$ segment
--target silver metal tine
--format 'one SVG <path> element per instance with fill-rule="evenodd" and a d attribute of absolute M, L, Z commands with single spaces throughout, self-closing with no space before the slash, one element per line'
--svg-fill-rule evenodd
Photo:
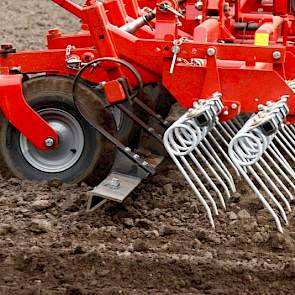
<path fill-rule="evenodd" d="M 290 174 L 291 177 L 295 179 L 295 172 L 292 168 L 288 162 L 284 157 L 282 154 L 275 145 L 276 144 L 271 143 L 269 148 L 268 151 L 270 151 L 275 158 L 280 162 L 282 166 L 285 170 L 286 172 Z"/>
<path fill-rule="evenodd" d="M 223 188 L 226 196 L 230 198 L 230 193 L 229 188 L 233 189 L 234 185 L 232 180 L 231 175 L 212 146 L 206 138 L 211 135 L 212 130 L 218 121 L 218 116 L 223 109 L 223 105 L 221 99 L 221 94 L 215 92 L 212 97 L 206 100 L 200 100 L 194 104 L 194 107 L 187 112 L 170 126 L 164 134 L 164 145 L 167 151 L 190 186 L 198 199 L 204 207 L 212 227 L 215 227 L 213 217 L 213 213 L 218 216 L 218 210 L 217 205 L 213 197 L 215 193 L 224 209 L 226 204 L 220 188 Z"/>
<path fill-rule="evenodd" d="M 181 160 L 182 160 L 185 166 L 192 176 L 199 186 L 203 191 L 212 204 L 213 210 L 216 215 L 219 215 L 216 203 L 210 193 L 205 186 L 202 181 L 195 172 L 194 170 L 189 163 L 185 158 L 186 157 L 181 156 Z M 200 168 L 202 168 L 202 166 L 196 161 L 198 163 L 197 167 Z M 202 171 L 204 171 L 203 169 Z"/>
<path fill-rule="evenodd" d="M 209 134 L 208 137 L 211 141 L 217 148 L 218 150 L 230 165 L 234 170 L 236 175 L 238 176 L 240 175 L 238 170 L 228 155 L 221 146 L 212 134 Z M 216 134 L 219 139 L 223 141 L 226 146 L 227 147 L 228 147 L 228 143 L 217 129 L 218 128 L 213 128 L 212 132 Z M 230 178 L 232 179 L 231 182 L 234 183 L 233 179 L 230 173 L 229 174 L 227 173 Z"/>
<path fill-rule="evenodd" d="M 278 132 L 278 136 L 275 139 L 275 141 L 286 153 L 292 160 L 293 161 L 295 162 L 295 157 L 291 152 L 292 147 L 286 139 L 279 133 Z"/>
<path fill-rule="evenodd" d="M 273 144 L 273 140 L 279 143 L 280 147 L 285 143 L 286 139 L 281 139 L 284 132 L 279 130 L 284 126 L 284 121 L 288 114 L 289 110 L 286 103 L 288 97 L 282 97 L 279 101 L 274 103 L 268 102 L 266 106 L 259 106 L 260 112 L 256 115 L 252 116 L 237 133 L 232 139 L 229 145 L 229 153 L 230 157 L 237 167 L 241 174 L 263 204 L 273 217 L 276 223 L 277 228 L 281 233 L 283 231 L 281 222 L 279 217 L 271 205 L 276 207 L 285 223 L 288 224 L 287 213 L 280 202 L 281 200 L 288 211 L 292 211 L 289 202 L 286 196 L 292 197 L 292 194 L 270 165 L 265 161 L 264 155 L 287 183 L 292 182 L 287 174 L 293 174 L 293 170 L 288 163 L 277 147 Z M 258 185 L 266 194 L 269 201 L 265 198 L 249 175 L 250 174 Z M 230 129 L 237 130 L 230 123 L 223 125 L 230 133 Z M 229 129 L 226 125 L 230 125 Z M 287 138 L 293 143 L 289 137 Z"/>
<path fill-rule="evenodd" d="M 264 159 L 265 158 L 261 158 L 261 162 L 263 166 L 267 169 L 268 172 L 275 180 L 279 185 L 285 192 L 289 197 L 290 200 L 293 200 L 293 195 L 292 193 L 286 186 L 283 182 L 274 171 L 267 163 Z M 284 172 L 279 170 L 278 171 L 284 178 L 284 174 L 286 177 L 285 179 L 288 183 L 288 180 L 292 183 L 291 181 Z M 291 211 L 291 208 L 289 203 L 285 205 L 287 206 L 289 211 Z M 275 163 L 272 159 L 271 156 L 269 159 L 272 165 Z M 267 153 L 264 154 L 267 155 Z M 279 165 L 278 167 L 280 168 Z M 283 172 L 283 175 L 282 173 Z"/>
<path fill-rule="evenodd" d="M 248 168 L 251 173 L 255 178 L 256 180 L 261 186 L 270 198 L 279 209 L 283 218 L 287 225 L 288 221 L 286 215 L 286 214 L 283 208 L 272 193 L 268 188 L 263 181 L 255 171 L 252 167 L 251 164 Z M 265 172 L 262 168 L 258 162 L 262 160 L 262 156 L 261 159 L 257 158 L 257 161 L 253 163 L 253 166 L 257 168 L 257 169 L 264 177 L 268 182 L 273 189 L 280 197 L 286 205 L 289 212 L 289 208 L 291 210 L 288 200 L 284 196 L 276 185 L 272 180 Z M 243 154 L 245 158 L 251 159 L 253 154 L 252 155 L 253 152 L 255 156 L 256 151 L 255 147 L 255 143 L 248 140 L 243 141 L 245 142 L 240 142 L 240 145 L 239 152 Z M 266 162 L 265 164 L 268 166 Z"/>
<path fill-rule="evenodd" d="M 222 125 L 227 131 L 231 138 L 239 131 L 237 129 L 235 132 L 235 128 L 232 128 L 229 123 L 230 122 L 224 122 Z"/>
<path fill-rule="evenodd" d="M 255 166 L 257 169 L 263 176 L 270 185 L 271 187 L 282 200 L 290 213 L 291 209 L 289 202 L 277 186 L 273 181 L 267 174 L 259 164 L 260 163 L 256 163 Z M 263 185 L 262 183 L 261 185 L 266 187 L 266 189 L 265 190 L 269 195 L 271 194 L 272 195 L 271 198 L 278 207 L 286 223 L 288 222 L 286 214 L 283 208 L 272 193 L 270 191 L 267 186 L 265 186 L 264 182 L 262 181 Z"/>
<path fill-rule="evenodd" d="M 290 137 L 291 136 L 293 140 L 294 142 L 295 140 L 295 134 L 290 127 L 292 126 L 287 125 L 283 128 L 284 130 L 284 131 L 288 133 Z"/>
<path fill-rule="evenodd" d="M 201 188 L 210 201 L 213 207 L 213 209 L 216 215 L 218 215 L 218 210 L 215 202 L 210 193 L 205 186 L 202 181 L 195 172 L 190 165 L 183 155 L 181 158 L 183 162 L 195 180 Z M 206 179 L 217 194 L 219 196 L 221 203 L 224 208 L 226 208 L 224 200 L 220 191 L 214 183 L 210 177 L 196 158 L 193 154 L 193 150 L 192 152 L 188 154 L 188 155 L 197 167 L 198 169 L 201 173 Z M 189 147 L 186 145 L 190 144 L 191 140 L 190 135 L 184 130 L 180 135 L 180 130 L 176 128 L 175 133 L 176 137 L 179 142 L 184 146 Z M 193 125 L 190 121 L 189 123 Z M 193 126 L 195 127 L 194 129 L 198 126 Z"/>
<path fill-rule="evenodd" d="M 278 207 L 281 214 L 286 224 L 288 224 L 288 222 L 286 214 L 283 208 L 272 193 L 271 192 L 263 181 L 255 171 L 251 165 L 250 167 L 248 167 L 249 170 L 256 180 L 261 186 L 263 189 L 267 194 L 275 205 Z"/>
<path fill-rule="evenodd" d="M 219 175 L 210 163 L 204 156 L 200 151 L 199 149 L 196 149 L 196 151 L 198 155 L 200 158 L 208 168 L 211 173 L 212 173 L 219 183 L 223 188 L 229 200 L 230 196 L 230 192 L 226 184 Z M 219 172 L 226 178 L 227 176 L 214 158 L 214 156 L 213 158 L 209 152 L 208 158 L 209 156 L 211 163 L 212 161 L 214 166 L 215 165 Z"/>
<path fill-rule="evenodd" d="M 199 146 L 209 159 L 210 158 L 215 163 L 218 170 L 224 177 L 226 180 L 232 192 L 236 192 L 236 189 L 234 181 L 229 171 L 215 151 L 212 147 L 209 142 L 205 137 L 203 141 L 204 142 L 201 142 Z M 227 155 L 223 150 L 218 143 L 219 142 L 214 142 L 216 147 L 219 147 L 224 153 L 227 158 L 231 161 Z M 208 137 L 211 138 L 212 134 L 208 134 Z"/>

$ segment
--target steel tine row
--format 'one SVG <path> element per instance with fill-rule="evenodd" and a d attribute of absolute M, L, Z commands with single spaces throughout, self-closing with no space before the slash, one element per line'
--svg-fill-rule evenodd
<path fill-rule="evenodd" d="M 230 158 L 218 142 L 211 133 L 218 121 L 218 115 L 223 108 L 221 100 L 221 95 L 216 93 L 209 100 L 201 100 L 194 104 L 194 108 L 191 109 L 168 128 L 164 135 L 164 146 L 171 157 L 199 200 L 206 210 L 211 226 L 215 228 L 213 217 L 219 213 L 216 201 L 213 199 L 216 195 L 222 207 L 226 209 L 226 202 L 224 196 L 230 198 L 231 192 L 236 190 L 232 176 L 220 157 L 219 152 L 223 152 L 225 157 L 231 162 Z"/>
<path fill-rule="evenodd" d="M 285 140 L 281 141 L 282 135 L 286 133 L 283 121 L 284 121 L 288 113 L 288 108 L 286 104 L 287 98 L 283 96 L 280 101 L 275 103 L 269 103 L 265 106 L 260 108 L 260 112 L 252 117 L 242 126 L 240 120 L 236 120 L 231 123 L 226 124 L 224 127 L 229 134 L 231 131 L 236 131 L 235 127 L 242 127 L 232 139 L 229 146 L 229 155 L 239 170 L 241 174 L 263 204 L 273 217 L 280 232 L 283 231 L 280 218 L 288 225 L 287 212 L 291 212 L 291 207 L 289 201 L 293 199 L 293 195 L 288 186 L 292 183 L 291 187 L 294 189 L 294 185 L 291 180 L 290 175 L 294 180 L 294 171 L 286 159 L 276 145 L 278 144 L 283 150 Z M 295 140 L 290 143 L 295 146 Z"/>

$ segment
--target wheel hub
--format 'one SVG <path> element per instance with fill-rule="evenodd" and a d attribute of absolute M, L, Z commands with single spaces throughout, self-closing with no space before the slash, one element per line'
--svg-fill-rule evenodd
<path fill-rule="evenodd" d="M 79 159 L 83 151 L 84 145 L 84 136 L 82 128 L 74 116 L 64 110 L 52 108 L 44 109 L 38 112 L 49 124 L 56 132 L 59 138 L 59 145 L 55 149 L 43 151 L 37 149 L 22 135 L 20 135 L 20 146 L 23 156 L 30 165 L 43 172 L 56 173 L 64 171 L 72 167 Z"/>

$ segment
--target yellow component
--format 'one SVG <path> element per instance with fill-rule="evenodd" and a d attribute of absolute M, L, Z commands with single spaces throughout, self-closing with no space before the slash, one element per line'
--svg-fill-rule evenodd
<path fill-rule="evenodd" d="M 265 33 L 256 33 L 255 36 L 255 45 L 260 46 L 269 46 L 269 34 Z"/>

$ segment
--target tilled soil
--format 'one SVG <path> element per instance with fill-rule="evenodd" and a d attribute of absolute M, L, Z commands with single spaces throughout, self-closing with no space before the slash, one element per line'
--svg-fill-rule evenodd
<path fill-rule="evenodd" d="M 196 201 L 192 193 L 173 164 L 167 160 L 160 168 L 158 174 L 148 179 L 121 205 L 109 203 L 104 207 L 92 213 L 86 213 L 85 208 L 87 197 L 86 192 L 91 189 L 85 185 L 69 185 L 54 181 L 47 183 L 37 183 L 0 176 L 0 294 L 205 294 L 295 294 L 295 219 L 291 217 L 290 224 L 283 235 L 277 233 L 272 220 L 252 194 L 242 183 L 238 183 L 239 192 L 233 196 L 227 211 L 221 211 L 216 221 L 216 231 L 210 228 L 204 210 Z M 76 31 L 77 21 L 47 0 L 7 1 L 0 2 L 0 42 L 13 42 L 18 49 L 28 49 L 45 47 L 44 37 L 48 28 L 58 25 L 64 31 Z"/>

